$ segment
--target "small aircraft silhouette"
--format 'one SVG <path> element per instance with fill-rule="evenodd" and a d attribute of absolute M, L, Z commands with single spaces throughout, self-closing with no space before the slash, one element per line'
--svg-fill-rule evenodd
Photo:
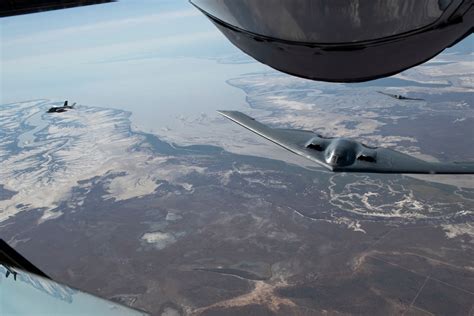
<path fill-rule="evenodd" d="M 73 109 L 76 104 L 76 103 L 71 104 L 73 105 L 68 105 L 68 101 L 66 99 L 63 106 L 58 106 L 52 107 L 46 112 L 49 113 L 60 113 L 65 112 L 70 109 Z"/>
<path fill-rule="evenodd" d="M 424 99 L 418 98 L 405 97 L 405 96 L 397 94 L 393 94 L 387 93 L 380 91 L 376 91 L 379 93 L 399 100 L 417 101 L 424 101 Z"/>

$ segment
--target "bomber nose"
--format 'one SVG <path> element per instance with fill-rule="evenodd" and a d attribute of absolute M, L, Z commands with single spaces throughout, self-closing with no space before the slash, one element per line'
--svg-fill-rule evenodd
<path fill-rule="evenodd" d="M 344 163 L 347 159 L 345 158 L 347 158 L 347 154 L 339 153 L 334 155 L 334 160 L 335 164 L 339 165 L 344 164 Z"/>
<path fill-rule="evenodd" d="M 341 138 L 339 139 L 333 139 L 328 147 L 325 152 L 325 159 L 326 163 L 332 166 L 338 166 L 338 167 L 351 165 L 355 162 L 357 148 L 356 147 L 356 143 L 350 140 Z"/>
<path fill-rule="evenodd" d="M 331 165 L 334 166 L 345 166 L 349 165 L 353 163 L 355 158 L 355 154 L 350 150 L 332 150 L 334 151 L 330 151 L 326 157 L 326 162 Z"/>
<path fill-rule="evenodd" d="M 329 164 L 333 165 L 337 165 L 341 160 L 341 158 L 343 154 L 339 152 L 333 151 L 332 151 L 326 159 Z"/>

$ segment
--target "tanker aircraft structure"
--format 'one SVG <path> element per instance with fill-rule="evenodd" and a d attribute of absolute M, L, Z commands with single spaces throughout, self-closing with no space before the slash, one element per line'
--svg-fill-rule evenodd
<path fill-rule="evenodd" d="M 393 75 L 431 59 L 446 48 L 455 44 L 472 33 L 474 22 L 474 9 L 473 0 L 374 0 L 367 1 L 355 0 L 348 1 L 319 0 L 190 0 L 190 2 L 209 18 L 222 33 L 237 47 L 257 60 L 285 73 L 314 80 L 334 82 L 361 82 Z"/>

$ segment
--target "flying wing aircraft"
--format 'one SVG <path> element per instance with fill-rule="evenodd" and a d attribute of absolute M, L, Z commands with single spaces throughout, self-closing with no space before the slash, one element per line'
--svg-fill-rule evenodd
<path fill-rule="evenodd" d="M 255 133 L 298 155 L 302 156 L 325 167 L 334 172 L 386 173 L 423 174 L 474 174 L 474 162 L 452 163 L 428 162 L 397 151 L 385 148 L 370 147 L 354 140 L 345 138 L 329 138 L 318 135 L 311 131 L 271 128 L 238 111 L 219 111 L 220 114 Z"/>
<path fill-rule="evenodd" d="M 380 94 L 382 94 L 391 97 L 395 99 L 401 100 L 414 101 L 424 101 L 424 99 L 418 98 L 414 98 L 408 97 L 398 94 L 392 94 L 381 91 L 376 91 Z"/>

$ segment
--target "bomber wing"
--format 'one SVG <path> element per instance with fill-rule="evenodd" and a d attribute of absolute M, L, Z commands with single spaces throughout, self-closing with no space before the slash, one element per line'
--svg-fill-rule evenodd
<path fill-rule="evenodd" d="M 321 146 L 325 144 L 327 140 L 318 136 L 312 131 L 272 128 L 257 121 L 253 118 L 237 111 L 218 111 L 218 113 L 251 131 L 296 154 L 302 156 L 331 170 L 331 166 L 326 163 L 324 159 L 324 152 L 322 151 L 312 150 L 306 147 L 307 142 L 314 138 L 320 139 Z"/>
<path fill-rule="evenodd" d="M 429 162 L 391 149 L 383 148 L 375 148 L 376 156 L 376 162 L 367 162 L 363 160 L 356 160 L 353 165 L 339 168 L 337 167 L 333 169 L 333 171 L 342 172 L 382 173 L 403 174 L 474 174 L 474 162 L 454 162 L 450 163 L 436 162 Z"/>

